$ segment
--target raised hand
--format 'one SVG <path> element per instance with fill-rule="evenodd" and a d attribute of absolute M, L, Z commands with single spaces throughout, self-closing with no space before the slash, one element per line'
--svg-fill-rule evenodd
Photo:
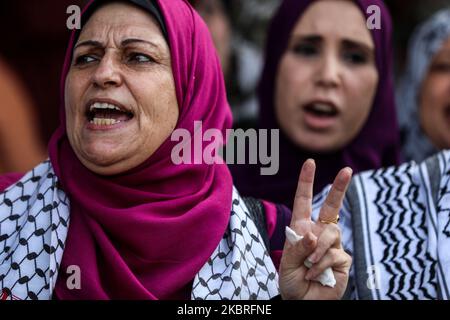
<path fill-rule="evenodd" d="M 337 224 L 338 216 L 348 186 L 351 180 L 352 172 L 350 168 L 342 169 L 337 175 L 330 191 L 321 209 L 318 222 L 314 223 L 311 219 L 315 165 L 314 161 L 310 159 L 304 162 L 300 175 L 295 197 L 290 228 L 304 238 L 293 245 L 286 240 L 280 266 L 280 292 L 283 299 L 341 299 L 347 286 L 349 272 L 352 259 L 342 248 L 340 230 Z M 337 284 L 333 287 L 324 286 L 320 283 L 312 280 L 331 267 Z M 314 265 L 309 269 L 305 265 L 305 259 Z"/>

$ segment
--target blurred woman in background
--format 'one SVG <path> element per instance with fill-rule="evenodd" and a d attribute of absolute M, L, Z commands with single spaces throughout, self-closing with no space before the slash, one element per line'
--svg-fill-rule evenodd
<path fill-rule="evenodd" d="M 420 162 L 438 150 L 450 148 L 450 7 L 438 12 L 420 26 L 411 38 L 407 69 L 402 79 L 397 93 L 398 111 L 402 135 L 402 147 L 406 160 L 413 160 Z"/>
<path fill-rule="evenodd" d="M 226 78 L 229 70 L 231 50 L 231 23 L 227 14 L 222 0 L 190 0 L 190 2 L 202 17 L 206 23 L 213 39 L 214 44 L 216 48 L 221 62 L 222 70 Z"/>
<path fill-rule="evenodd" d="M 383 2 L 378 0 L 332 1 L 285 0 L 273 19 L 268 36 L 265 66 L 259 90 L 260 114 L 259 128 L 280 129 L 280 162 L 278 175 L 270 176 L 259 176 L 259 168 L 236 166 L 232 168 L 236 184 L 243 194 L 264 198 L 291 206 L 296 185 L 295 168 L 308 157 L 316 160 L 318 172 L 314 192 L 321 190 L 343 166 L 350 166 L 356 172 L 399 163 L 399 144 L 392 75 L 391 18 Z M 380 8 L 381 29 L 368 30 L 366 22 L 368 18 L 367 8 L 373 4 Z"/>
<path fill-rule="evenodd" d="M 40 162 L 45 159 L 45 150 L 38 135 L 38 131 L 36 127 L 36 122 L 32 113 L 32 104 L 26 92 L 17 78 L 4 62 L 0 58 L 0 164 L 0 173 L 11 172 L 24 172 L 31 169 Z"/>
<path fill-rule="evenodd" d="M 403 147 L 406 160 L 414 160 L 401 165 L 360 173 L 353 178 L 340 213 L 340 224 L 345 251 L 351 254 L 355 262 L 352 268 L 347 292 L 352 298 L 387 300 L 450 299 L 450 268 L 449 264 L 450 226 L 449 206 L 450 207 L 450 154 L 448 150 L 429 156 L 437 150 L 450 147 L 450 8 L 437 13 L 419 27 L 411 39 L 407 71 L 401 82 L 397 95 L 404 142 Z M 329 188 L 325 188 L 321 194 L 317 195 L 313 204 L 313 217 L 317 216 Z"/>

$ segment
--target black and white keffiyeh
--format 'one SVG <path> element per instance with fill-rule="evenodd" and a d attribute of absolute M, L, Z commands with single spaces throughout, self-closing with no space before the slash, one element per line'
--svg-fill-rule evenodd
<path fill-rule="evenodd" d="M 353 264 L 350 282 L 353 286 L 353 297 L 360 299 L 406 300 L 415 299 L 450 299 L 450 165 L 450 151 L 445 151 L 419 164 L 413 162 L 396 167 L 365 172 L 354 177 L 349 189 L 340 214 L 342 218 L 339 224 L 342 230 L 344 247 L 353 257 Z M 314 206 L 314 216 L 318 216 L 318 211 L 329 188 L 317 197 Z"/>
<path fill-rule="evenodd" d="M 222 240 L 211 257 L 194 279 L 192 298 L 199 300 L 203 299 L 214 300 L 265 300 L 273 298 L 279 294 L 278 281 L 278 274 L 255 224 L 250 217 L 247 206 L 234 187 L 233 194 L 233 200 L 230 220 L 228 228 Z"/>
<path fill-rule="evenodd" d="M 67 196 L 58 184 L 58 180 L 49 161 L 45 161 L 27 174 L 19 181 L 0 194 L 0 300 L 51 299 L 61 263 L 70 220 L 70 204 Z M 213 299 L 269 299 L 279 294 L 278 285 L 278 274 L 255 224 L 250 217 L 247 206 L 236 190 L 233 189 L 232 209 L 228 229 L 211 257 L 195 277 L 191 297 L 198 300 Z"/>
<path fill-rule="evenodd" d="M 45 161 L 29 172 L 18 182 L 11 186 L 4 192 L 0 194 L 0 287 L 3 299 L 50 299 L 57 277 L 66 239 L 70 217 L 69 202 L 67 196 L 58 186 L 58 180 L 49 161 Z"/>

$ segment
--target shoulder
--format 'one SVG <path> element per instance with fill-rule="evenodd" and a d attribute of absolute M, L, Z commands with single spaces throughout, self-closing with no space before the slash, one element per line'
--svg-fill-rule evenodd
<path fill-rule="evenodd" d="M 21 180 L 25 180 L 30 179 L 34 181 L 41 179 L 42 176 L 46 176 L 49 174 L 55 175 L 54 174 L 53 168 L 49 159 L 47 159 L 40 163 L 33 168 L 29 171 L 25 173 L 11 173 L 5 174 L 0 176 L 0 193 L 5 192 L 11 185 L 15 184 Z"/>
<path fill-rule="evenodd" d="M 393 199 L 398 199 L 411 196 L 411 192 L 402 193 L 401 190 L 408 190 L 411 186 L 420 190 L 427 188 L 431 188 L 432 193 L 436 193 L 440 183 L 447 183 L 446 176 L 450 176 L 450 150 L 444 150 L 429 157 L 420 163 L 413 161 L 408 162 L 395 166 L 362 172 L 354 176 L 346 196 L 346 200 L 355 200 L 362 197 L 367 198 L 378 198 L 381 193 Z"/>
<path fill-rule="evenodd" d="M 254 222 L 268 248 L 271 250 L 280 250 L 283 248 L 285 239 L 285 227 L 290 224 L 292 214 L 290 209 L 285 206 L 286 205 L 274 203 L 260 199 L 249 197 L 240 197 L 236 189 L 233 195 L 233 203 L 235 204 L 240 203 L 235 200 L 241 201 L 247 207 L 249 216 Z"/>

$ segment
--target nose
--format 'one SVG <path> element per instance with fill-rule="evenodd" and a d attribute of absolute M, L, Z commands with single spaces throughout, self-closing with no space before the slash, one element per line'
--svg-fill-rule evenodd
<path fill-rule="evenodd" d="M 320 60 L 318 64 L 318 69 L 316 75 L 316 84 L 321 87 L 328 89 L 331 88 L 335 88 L 339 86 L 340 82 L 341 73 L 339 60 L 335 53 L 330 52 L 321 56 Z"/>
<path fill-rule="evenodd" d="M 93 75 L 92 79 L 94 86 L 104 89 L 111 87 L 120 86 L 122 83 L 122 77 L 119 68 L 118 63 L 112 55 L 105 54 L 102 58 L 100 62 L 97 66 Z"/>

